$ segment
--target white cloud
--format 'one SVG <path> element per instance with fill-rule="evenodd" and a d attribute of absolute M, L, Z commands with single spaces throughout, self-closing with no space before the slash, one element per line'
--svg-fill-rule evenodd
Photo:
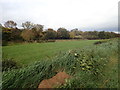
<path fill-rule="evenodd" d="M 2 4 L 2 11 L 3 11 L 0 23 L 3 23 L 8 20 L 13 20 L 17 22 L 19 24 L 25 21 L 31 21 L 34 23 L 38 23 L 42 24 L 46 26 L 46 28 L 50 27 L 56 29 L 60 27 L 64 27 L 68 29 L 76 28 L 86 29 L 90 28 L 93 29 L 108 28 L 117 27 L 118 11 L 118 1 L 120 0 L 1 0 L 0 3 L 1 6 Z"/>

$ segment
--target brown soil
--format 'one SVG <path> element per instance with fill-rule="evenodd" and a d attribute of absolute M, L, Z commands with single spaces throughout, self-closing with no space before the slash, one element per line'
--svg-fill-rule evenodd
<path fill-rule="evenodd" d="M 53 88 L 57 86 L 59 86 L 63 84 L 65 84 L 65 79 L 71 78 L 70 77 L 67 73 L 63 72 L 60 72 L 58 73 L 54 76 L 52 78 L 41 81 L 41 82 L 38 87 L 39 88 Z"/>

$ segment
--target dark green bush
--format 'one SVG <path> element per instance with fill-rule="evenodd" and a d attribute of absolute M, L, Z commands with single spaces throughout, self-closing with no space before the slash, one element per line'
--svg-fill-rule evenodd
<path fill-rule="evenodd" d="M 8 45 L 8 41 L 3 40 L 2 42 L 2 46 L 7 46 Z"/>
<path fill-rule="evenodd" d="M 17 69 L 21 67 L 21 66 L 17 64 L 17 62 L 12 59 L 4 59 L 6 60 L 2 60 L 2 71 L 7 71 L 13 69 Z"/>
<path fill-rule="evenodd" d="M 55 40 L 38 40 L 37 43 L 42 43 L 51 42 L 55 42 Z"/>
<path fill-rule="evenodd" d="M 98 41 L 93 44 L 95 45 L 101 44 L 106 42 L 108 41 L 106 41 Z"/>

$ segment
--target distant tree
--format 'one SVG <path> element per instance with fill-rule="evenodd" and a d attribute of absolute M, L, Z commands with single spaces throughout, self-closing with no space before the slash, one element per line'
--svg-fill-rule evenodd
<path fill-rule="evenodd" d="M 32 42 L 36 39 L 36 32 L 32 30 L 23 30 L 21 34 L 22 37 L 25 41 Z"/>
<path fill-rule="evenodd" d="M 41 39 L 42 39 L 43 35 L 44 37 L 43 32 L 43 25 L 38 24 L 34 24 L 33 28 L 30 30 L 33 30 L 34 34 L 35 32 L 36 37 L 35 41 L 36 39 L 37 41 Z"/>
<path fill-rule="evenodd" d="M 117 35 L 113 32 L 110 32 L 100 31 L 98 35 L 100 39 L 104 39 L 115 38 L 116 36 Z"/>
<path fill-rule="evenodd" d="M 11 32 L 11 41 L 22 40 L 21 34 L 21 30 L 19 29 L 12 29 Z"/>
<path fill-rule="evenodd" d="M 89 33 L 89 38 L 87 39 L 98 39 L 98 36 L 99 32 L 97 31 L 91 31 L 87 32 Z"/>
<path fill-rule="evenodd" d="M 34 24 L 34 29 L 35 27 L 36 31 L 42 32 L 43 30 L 43 25 L 38 24 Z"/>
<path fill-rule="evenodd" d="M 53 28 L 47 28 L 49 29 L 45 31 L 45 39 L 55 39 L 57 36 L 57 32 L 52 29 Z"/>
<path fill-rule="evenodd" d="M 69 39 L 70 38 L 69 31 L 68 33 L 67 29 L 63 28 L 59 28 L 57 31 L 57 35 L 58 39 Z"/>
<path fill-rule="evenodd" d="M 76 28 L 70 31 L 72 32 L 76 35 L 74 36 L 79 36 L 80 34 L 79 30 Z"/>
<path fill-rule="evenodd" d="M 107 39 L 111 38 L 115 38 L 116 36 L 117 35 L 113 32 L 105 32 L 105 38 Z"/>
<path fill-rule="evenodd" d="M 8 41 L 12 41 L 21 40 L 21 30 L 16 28 L 15 29 L 11 29 L 3 27 L 2 28 L 2 40 Z"/>
<path fill-rule="evenodd" d="M 98 39 L 98 33 L 100 32 L 96 31 L 85 31 L 82 35 L 84 39 Z"/>
<path fill-rule="evenodd" d="M 32 30 L 30 29 L 34 28 L 34 24 L 29 21 L 24 22 L 26 23 L 22 23 L 22 27 L 26 30 Z"/>
<path fill-rule="evenodd" d="M 70 34 L 69 32 L 70 38 L 74 39 L 75 37 L 75 33 L 74 32 L 70 32 Z"/>
<path fill-rule="evenodd" d="M 79 39 L 77 38 L 82 38 L 82 33 L 84 33 L 76 28 L 74 29 L 72 29 L 69 34 L 70 34 L 70 38 Z"/>
<path fill-rule="evenodd" d="M 105 31 L 100 31 L 98 35 L 99 37 L 99 39 L 105 39 L 106 37 Z"/>
<path fill-rule="evenodd" d="M 116 33 L 112 32 L 110 32 L 110 38 L 114 38 L 118 36 Z"/>
<path fill-rule="evenodd" d="M 82 36 L 84 39 L 88 39 L 88 31 L 85 31 L 82 35 Z"/>
<path fill-rule="evenodd" d="M 7 28 L 16 28 L 17 25 L 18 24 L 11 20 L 6 22 L 5 22 L 4 26 Z"/>
<path fill-rule="evenodd" d="M 5 41 L 14 41 L 22 39 L 21 38 L 20 34 L 21 36 L 21 30 L 19 30 L 16 26 L 17 24 L 13 21 L 11 20 L 6 22 L 5 23 L 4 25 L 5 27 L 2 26 L 2 40 Z"/>

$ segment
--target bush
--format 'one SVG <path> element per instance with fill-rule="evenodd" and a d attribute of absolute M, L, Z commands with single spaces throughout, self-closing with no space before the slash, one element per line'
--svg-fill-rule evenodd
<path fill-rule="evenodd" d="M 108 41 L 106 41 L 98 41 L 93 44 L 95 45 L 101 44 L 106 42 Z"/>
<path fill-rule="evenodd" d="M 13 69 L 17 69 L 21 67 L 21 66 L 17 64 L 17 62 L 12 59 L 5 59 L 7 60 L 3 60 L 2 63 L 2 71 L 7 71 Z"/>
<path fill-rule="evenodd" d="M 7 46 L 8 45 L 8 41 L 3 40 L 2 42 L 2 46 Z"/>

